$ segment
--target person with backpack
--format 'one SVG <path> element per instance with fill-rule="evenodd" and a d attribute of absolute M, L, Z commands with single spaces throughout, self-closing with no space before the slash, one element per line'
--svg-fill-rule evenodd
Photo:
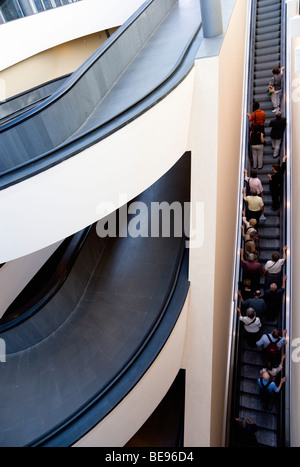
<path fill-rule="evenodd" d="M 282 333 L 281 337 L 278 329 L 274 329 L 270 334 L 264 334 L 256 343 L 257 348 L 264 352 L 266 361 L 268 366 L 276 367 L 281 358 L 281 349 L 287 344 L 286 335 L 286 329 Z"/>
<path fill-rule="evenodd" d="M 246 169 L 244 169 L 244 179 L 246 183 L 246 194 L 249 195 L 252 189 L 256 191 L 257 195 L 263 197 L 263 188 L 261 180 L 258 178 L 257 174 L 257 170 L 251 170 L 250 178 Z"/>
<path fill-rule="evenodd" d="M 265 130 L 264 125 L 265 125 L 266 117 L 265 112 L 261 109 L 260 108 L 260 103 L 258 102 L 254 102 L 253 106 L 253 110 L 252 114 L 248 113 L 247 114 L 249 121 L 251 124 L 250 130 L 251 132 L 254 128 L 258 128 L 264 134 L 265 134 Z"/>
<path fill-rule="evenodd" d="M 272 380 L 268 371 L 264 371 L 260 377 L 257 381 L 259 387 L 259 391 L 263 406 L 265 410 L 272 410 L 273 406 L 273 393 L 278 394 L 280 391 L 284 382 L 286 381 L 286 378 L 281 378 L 280 382 L 278 386 Z"/>
<path fill-rule="evenodd" d="M 261 169 L 263 168 L 263 164 L 264 142 L 264 135 L 262 131 L 260 126 L 259 126 L 252 128 L 254 129 L 250 131 L 249 137 L 252 151 L 252 159 L 253 169 Z"/>

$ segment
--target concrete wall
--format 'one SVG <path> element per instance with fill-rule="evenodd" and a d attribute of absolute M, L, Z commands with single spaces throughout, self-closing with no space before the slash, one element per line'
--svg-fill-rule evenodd
<path fill-rule="evenodd" d="M 204 202 L 204 241 L 202 247 L 190 250 L 190 303 L 184 363 L 187 371 L 187 383 L 185 441 L 185 446 L 222 446 L 222 432 L 229 326 L 232 301 L 232 282 L 235 250 L 237 201 L 240 151 L 240 136 L 242 104 L 244 57 L 246 18 L 248 2 L 241 0 L 236 0 L 222 47 L 217 55 L 196 61 L 195 87 L 193 97 L 190 142 L 192 153 L 192 201 L 194 206 L 200 202 Z M 206 49 L 210 48 L 209 38 L 204 45 Z"/>

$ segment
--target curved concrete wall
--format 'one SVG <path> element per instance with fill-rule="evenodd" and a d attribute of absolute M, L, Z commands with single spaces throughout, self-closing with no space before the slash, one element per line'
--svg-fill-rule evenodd
<path fill-rule="evenodd" d="M 121 2 L 117 0 L 85 0 L 62 7 L 50 10 L 18 20 L 3 24 L 0 29 L 0 43 L 6 45 L 1 49 L 0 66 L 0 71 L 5 69 L 40 52 L 72 40 L 123 24 L 144 2 L 144 0 L 122 0 Z M 20 37 L 22 41 L 22 47 L 20 47 Z"/>

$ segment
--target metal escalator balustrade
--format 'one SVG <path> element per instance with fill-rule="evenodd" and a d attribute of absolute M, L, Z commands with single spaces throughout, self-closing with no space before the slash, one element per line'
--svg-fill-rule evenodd
<path fill-rule="evenodd" d="M 0 150 L 2 155 L 0 163 L 0 189 L 4 189 L 70 158 L 106 138 L 144 113 L 178 86 L 194 66 L 194 59 L 201 42 L 201 18 L 198 0 L 190 2 L 147 0 L 85 63 L 81 65 L 51 97 L 13 120 L 1 126 Z M 176 46 L 167 39 L 166 29 L 173 30 L 180 28 L 181 34 L 176 35 Z M 135 78 L 134 92 L 127 93 Z M 136 41 L 137 30 L 142 39 Z M 112 67 L 106 64 L 111 62 L 117 65 Z M 76 108 L 81 112 L 71 111 Z"/>
<path fill-rule="evenodd" d="M 264 266 L 267 261 L 271 259 L 272 252 L 278 251 L 281 257 L 286 240 L 286 217 L 285 210 L 286 204 L 284 198 L 279 210 L 272 210 L 272 197 L 270 191 L 268 174 L 272 174 L 272 164 L 282 162 L 282 158 L 285 153 L 285 139 L 281 149 L 280 158 L 274 158 L 270 134 L 270 122 L 275 116 L 271 99 L 267 94 L 268 84 L 272 76 L 272 69 L 276 67 L 281 68 L 285 63 L 285 1 L 258 0 L 252 2 L 251 46 L 249 56 L 248 95 L 247 99 L 248 109 L 252 111 L 252 105 L 254 101 L 259 103 L 266 116 L 265 129 L 265 140 L 263 161 L 263 168 L 258 171 L 258 176 L 263 185 L 264 210 L 266 217 L 265 223 L 260 223 L 258 230 L 259 240 L 259 262 Z M 233 344 L 231 357 L 234 367 L 230 390 L 232 395 L 231 406 L 228 412 L 230 419 L 230 434 L 227 439 L 229 443 L 234 446 L 238 445 L 236 434 L 234 430 L 234 418 L 252 419 L 257 426 L 256 438 L 259 446 L 278 447 L 287 443 L 284 435 L 285 421 L 283 389 L 279 396 L 273 405 L 272 410 L 266 410 L 262 404 L 257 383 L 261 369 L 266 366 L 262 352 L 256 348 L 248 345 L 236 314 L 234 328 L 236 340 Z M 274 318 L 263 317 L 262 322 L 261 334 L 270 333 L 275 327 L 282 331 L 286 325 L 285 314 L 285 301 L 283 300 L 282 315 Z M 249 124 L 247 121 L 244 137 L 244 150 L 245 168 L 249 171 L 251 167 L 251 151 L 249 147 Z M 233 303 L 240 306 L 237 293 L 240 281 L 244 278 L 241 268 L 237 264 Z M 281 111 L 285 112 L 285 91 L 283 91 Z M 261 279 L 261 291 L 264 292 L 264 279 Z M 243 249 L 244 245 L 241 238 L 239 244 Z M 239 199 L 239 207 L 243 204 Z M 236 259 L 240 263 L 239 254 Z M 245 204 L 242 209 L 246 208 Z"/>

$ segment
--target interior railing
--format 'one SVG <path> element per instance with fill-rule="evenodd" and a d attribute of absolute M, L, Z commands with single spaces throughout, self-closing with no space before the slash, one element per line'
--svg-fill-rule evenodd
<path fill-rule="evenodd" d="M 283 329 L 287 329 L 287 336 L 288 344 L 286 347 L 285 372 L 286 380 L 282 397 L 284 397 L 284 411 L 282 415 L 284 418 L 284 432 L 285 446 L 290 446 L 290 414 L 291 392 L 291 345 L 289 341 L 289 336 L 291 335 L 292 323 L 291 295 L 292 293 L 292 263 L 291 259 L 292 237 L 292 231 L 291 227 L 292 223 L 292 164 L 292 134 L 291 123 L 292 119 L 291 102 L 291 33 L 289 21 L 287 17 L 287 6 L 285 3 L 284 14 L 284 18 L 285 46 L 283 52 L 285 60 L 284 87 L 284 93 L 283 100 L 285 113 L 287 121 L 285 137 L 284 136 L 283 145 L 287 157 L 286 164 L 286 176 L 284 179 L 284 218 L 285 222 L 284 237 L 284 242 L 287 246 L 287 258 L 285 264 L 286 285 L 284 305 L 283 321 L 282 325 Z"/>

